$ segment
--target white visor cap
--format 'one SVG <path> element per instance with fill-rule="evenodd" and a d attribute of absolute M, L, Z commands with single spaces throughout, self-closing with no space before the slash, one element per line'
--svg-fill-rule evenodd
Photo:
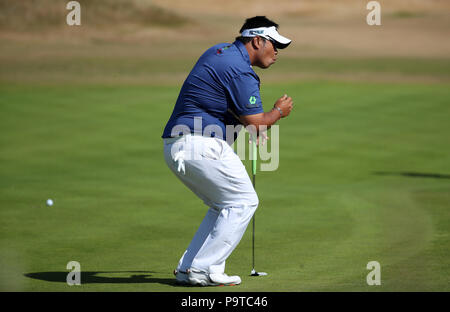
<path fill-rule="evenodd" d="M 248 29 L 243 30 L 241 34 L 242 37 L 252 37 L 259 36 L 272 41 L 275 43 L 277 48 L 282 49 L 286 48 L 291 42 L 291 40 L 279 34 L 275 26 L 270 26 L 272 27 L 263 27 Z"/>

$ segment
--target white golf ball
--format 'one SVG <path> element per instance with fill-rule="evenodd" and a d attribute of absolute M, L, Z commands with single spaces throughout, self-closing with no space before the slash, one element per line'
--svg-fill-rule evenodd
<path fill-rule="evenodd" d="M 52 206 L 53 204 L 53 200 L 52 199 L 48 199 L 47 202 L 47 206 Z"/>

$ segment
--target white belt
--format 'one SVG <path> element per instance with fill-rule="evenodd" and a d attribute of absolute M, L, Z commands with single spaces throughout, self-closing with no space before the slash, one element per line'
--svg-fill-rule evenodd
<path fill-rule="evenodd" d="M 185 136 L 181 136 L 177 137 L 165 138 L 163 140 L 165 145 L 170 144 L 171 144 L 179 140 L 180 139 L 181 139 Z"/>

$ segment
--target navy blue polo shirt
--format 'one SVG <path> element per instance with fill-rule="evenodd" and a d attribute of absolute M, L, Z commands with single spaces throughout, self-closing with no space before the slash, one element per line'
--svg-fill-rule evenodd
<path fill-rule="evenodd" d="M 189 133 L 221 138 L 226 141 L 226 124 L 235 126 L 241 123 L 235 116 L 256 114 L 263 112 L 260 94 L 260 79 L 251 67 L 249 56 L 244 44 L 236 40 L 233 44 L 222 43 L 209 48 L 199 59 L 185 81 L 182 87 L 171 116 L 164 130 L 162 138 L 167 138 Z"/>

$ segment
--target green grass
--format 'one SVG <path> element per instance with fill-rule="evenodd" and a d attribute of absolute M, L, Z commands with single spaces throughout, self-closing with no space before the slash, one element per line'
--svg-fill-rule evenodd
<path fill-rule="evenodd" d="M 278 72 L 308 72 L 331 73 L 368 73 L 377 74 L 381 73 L 386 74 L 392 73 L 410 76 L 432 76 L 449 79 L 450 73 L 450 59 L 407 58 L 397 58 L 393 57 L 375 58 L 365 58 L 360 58 L 343 59 L 333 58 L 309 58 L 302 60 L 295 58 L 290 58 L 281 61 L 274 66 Z"/>
<path fill-rule="evenodd" d="M 262 95 L 267 110 L 283 92 L 295 98 L 295 108 L 290 117 L 280 122 L 280 166 L 275 172 L 258 172 L 257 183 L 260 205 L 257 211 L 256 253 L 258 270 L 267 271 L 269 276 L 261 278 L 248 277 L 251 267 L 251 226 L 227 263 L 227 272 L 242 275 L 242 286 L 227 288 L 190 288 L 174 286 L 171 273 L 206 212 L 203 203 L 178 181 L 164 163 L 160 136 L 178 94 L 179 86 L 43 86 L 3 84 L 0 89 L 0 290 L 45 291 L 449 291 L 450 165 L 448 85 L 419 85 L 352 83 L 316 81 L 285 84 L 263 84 Z M 66 283 L 66 264 L 72 260 L 81 262 L 82 286 L 69 287 Z M 366 264 L 373 260 L 380 262 L 382 285 L 369 287 L 366 283 Z M 44 204 L 51 197 L 55 203 L 51 208 Z M 406 173 L 417 173 L 423 176 L 411 176 Z"/>
<path fill-rule="evenodd" d="M 80 48 L 75 45 L 37 45 L 37 49 L 43 53 L 40 57 L 34 57 L 24 52 L 30 49 L 36 49 L 33 44 L 26 43 L 6 45 L 4 58 L 0 58 L 0 82 L 30 83 L 39 84 L 43 81 L 64 85 L 73 83 L 80 84 L 92 83 L 97 84 L 113 83 L 118 85 L 131 83 L 136 84 L 166 84 L 173 85 L 180 84 L 194 65 L 197 59 L 198 50 L 209 48 L 204 44 L 200 47 L 191 43 L 177 49 L 163 47 L 157 50 L 145 45 L 127 51 L 127 47 L 118 47 L 116 43 L 102 42 L 96 42 L 84 45 Z M 302 58 L 281 56 L 281 60 L 268 71 L 256 69 L 264 84 L 264 77 L 269 78 L 273 81 L 281 81 L 289 83 L 293 79 L 318 76 L 327 78 L 346 77 L 358 82 L 358 75 L 375 78 L 381 81 L 390 75 L 396 77 L 395 81 L 403 81 L 414 78 L 420 82 L 436 81 L 442 83 L 447 83 L 450 79 L 450 59 L 406 58 L 385 57 L 381 58 L 356 58 L 352 59 L 309 57 Z M 184 50 L 182 54 L 177 54 L 180 49 Z M 104 55 L 105 50 L 109 51 L 108 55 Z"/>

